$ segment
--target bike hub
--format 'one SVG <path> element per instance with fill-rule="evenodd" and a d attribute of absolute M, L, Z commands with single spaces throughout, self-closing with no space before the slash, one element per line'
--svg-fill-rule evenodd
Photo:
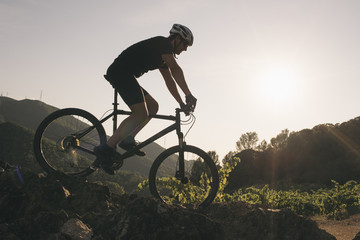
<path fill-rule="evenodd" d="M 74 149 L 80 146 L 80 141 L 74 136 L 68 136 L 63 138 L 60 144 L 61 145 L 61 149 L 66 152 L 70 152 Z"/>

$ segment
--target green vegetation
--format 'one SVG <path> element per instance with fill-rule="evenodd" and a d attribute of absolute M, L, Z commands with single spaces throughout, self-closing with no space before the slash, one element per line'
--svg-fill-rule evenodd
<path fill-rule="evenodd" d="M 264 207 L 280 209 L 281 208 L 287 208 L 300 215 L 308 216 L 317 214 L 324 215 L 338 219 L 346 217 L 350 214 L 360 210 L 360 183 L 356 181 L 351 180 L 342 185 L 335 181 L 332 181 L 333 185 L 328 188 L 319 188 L 314 191 L 314 187 L 307 189 L 302 186 L 291 186 L 290 189 L 284 190 L 279 190 L 273 189 L 267 185 L 260 188 L 254 187 L 241 188 L 230 194 L 223 192 L 228 182 L 228 177 L 229 175 L 241 161 L 239 158 L 233 158 L 233 161 L 227 162 L 220 171 L 220 180 L 221 186 L 215 201 L 219 202 L 242 201 L 247 203 L 260 205 Z"/>
<path fill-rule="evenodd" d="M 335 181 L 332 181 L 333 185 L 327 188 L 311 189 L 307 189 L 302 186 L 291 186 L 291 188 L 286 190 L 280 190 L 272 189 L 268 184 L 260 188 L 254 187 L 241 188 L 230 194 L 219 191 L 216 201 L 220 202 L 241 201 L 269 208 L 287 208 L 300 215 L 308 216 L 317 214 L 324 215 L 338 219 L 346 217 L 352 213 L 358 212 L 360 209 L 360 183 L 356 181 L 351 180 L 342 185 Z M 234 166 L 227 165 L 223 167 L 229 172 L 234 169 Z M 225 173 L 222 177 L 223 184 L 227 182 Z"/>
<path fill-rule="evenodd" d="M 240 158 L 236 158 L 227 163 L 219 170 L 220 184 L 219 190 L 214 202 L 225 202 L 240 201 L 252 204 L 258 205 L 264 208 L 269 208 L 280 209 L 284 208 L 289 209 L 298 214 L 304 216 L 325 215 L 332 218 L 339 219 L 345 218 L 352 214 L 360 211 L 360 183 L 356 181 L 349 181 L 342 185 L 335 181 L 332 181 L 333 185 L 327 188 L 307 189 L 302 186 L 293 186 L 289 189 L 285 190 L 279 190 L 273 189 L 268 185 L 261 187 L 253 187 L 241 188 L 231 193 L 225 193 L 224 191 L 228 183 L 228 177 L 231 172 L 240 162 Z M 198 198 L 198 196 L 203 197 L 203 195 L 198 193 L 199 188 L 189 185 L 178 184 L 178 181 L 171 178 L 162 178 L 162 184 L 169 187 L 174 197 L 180 203 L 185 205 L 190 202 L 200 202 L 204 199 Z M 209 181 L 204 173 L 200 182 L 204 189 L 207 189 L 206 185 Z M 147 187 L 148 181 L 146 180 L 142 183 L 138 185 L 140 189 Z"/>
<path fill-rule="evenodd" d="M 199 185 L 195 185 L 190 182 L 187 184 L 182 184 L 179 180 L 174 177 L 165 177 L 158 179 L 157 184 L 158 188 L 160 186 L 164 192 L 164 188 L 172 194 L 163 195 L 161 196 L 165 202 L 173 204 L 200 204 L 204 200 L 206 196 L 202 190 L 204 188 L 206 193 L 210 188 L 208 179 L 204 177 L 200 180 Z M 148 187 L 148 180 L 146 180 L 141 183 L 138 186 L 139 189 L 142 190 Z"/>
<path fill-rule="evenodd" d="M 268 184 L 261 188 L 251 187 L 240 189 L 231 194 L 226 194 L 217 200 L 222 202 L 235 201 L 241 201 L 253 204 L 257 204 L 269 208 L 274 208 L 278 209 L 283 208 L 287 208 L 300 215 L 308 216 L 317 215 L 325 215 L 337 219 L 341 219 L 349 216 L 350 214 L 358 212 L 360 209 L 360 183 L 353 180 L 341 185 L 333 180 L 334 185 L 330 188 L 322 188 L 315 190 L 301 190 L 301 186 L 296 187 L 294 186 L 288 190 L 279 190 L 271 189 Z"/>

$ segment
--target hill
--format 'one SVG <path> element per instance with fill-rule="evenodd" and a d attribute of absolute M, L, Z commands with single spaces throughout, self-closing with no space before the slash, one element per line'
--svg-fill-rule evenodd
<path fill-rule="evenodd" d="M 36 160 L 33 153 L 33 143 L 34 133 L 42 120 L 51 113 L 59 109 L 36 100 L 16 100 L 6 97 L 0 97 L 0 158 L 13 164 L 21 167 L 23 166 L 31 168 L 34 172 L 41 172 L 42 170 Z M 89 181 L 100 182 L 109 186 L 114 190 L 130 192 L 137 190 L 137 185 L 148 177 L 149 170 L 153 162 L 160 153 L 166 150 L 154 142 L 143 148 L 146 153 L 145 157 L 134 156 L 125 160 L 122 167 L 115 176 L 110 176 L 104 173 L 100 170 L 88 177 Z M 72 126 L 65 121 L 60 123 L 67 128 Z"/>
<path fill-rule="evenodd" d="M 35 131 L 38 126 L 43 119 L 52 112 L 58 110 L 58 109 L 54 107 L 37 100 L 30 100 L 26 99 L 22 100 L 16 100 L 6 97 L 1 96 L 0 99 L 0 122 L 11 122 L 25 127 L 34 131 Z"/>
<path fill-rule="evenodd" d="M 29 168 L 36 172 L 41 172 L 42 170 L 39 165 L 35 159 L 32 148 L 33 142 L 34 132 L 28 129 L 10 122 L 0 123 L 0 159 L 7 161 L 16 166 L 20 166 Z"/>
<path fill-rule="evenodd" d="M 153 240 L 165 240 L 172 239 L 183 240 L 187 239 L 198 240 L 237 240 L 241 239 L 252 240 L 264 239 L 271 240 L 336 240 L 333 236 L 318 228 L 314 221 L 298 216 L 287 210 L 272 210 L 237 202 L 224 204 L 216 203 L 205 209 L 190 210 L 175 206 L 169 206 L 161 204 L 153 199 L 124 194 L 118 195 L 110 191 L 107 187 L 65 176 L 39 175 L 25 169 L 17 172 L 14 168 L 3 162 L 0 162 L 0 210 L 0 239 L 7 239 L 100 239 L 136 240 L 140 239 Z"/>
<path fill-rule="evenodd" d="M 0 159 L 18 167 L 31 169 L 31 171 L 42 174 L 43 170 L 36 160 L 33 151 L 33 147 L 34 131 L 28 129 L 10 122 L 0 123 Z M 134 191 L 139 183 L 146 179 L 146 177 L 127 170 L 121 170 L 114 176 L 110 176 L 99 170 L 87 178 L 89 181 L 96 182 L 108 185 L 115 191 L 122 192 L 130 192 Z"/>
<path fill-rule="evenodd" d="M 231 174 L 229 180 L 229 189 L 238 189 L 239 187 L 263 184 L 268 184 L 272 185 L 283 184 L 289 186 L 293 184 L 309 184 L 330 185 L 332 179 L 342 184 L 350 180 L 360 181 L 360 116 L 340 124 L 322 124 L 310 129 L 305 129 L 298 132 L 293 132 L 288 135 L 279 136 L 272 140 L 272 146 L 263 151 L 258 151 L 251 149 L 244 150 L 235 156 L 241 158 L 241 162 Z"/>
<path fill-rule="evenodd" d="M 0 97 L 0 123 L 10 122 L 15 124 L 29 129 L 35 132 L 41 121 L 47 116 L 54 111 L 58 110 L 58 108 L 48 105 L 40 101 L 36 100 L 16 100 L 6 97 Z M 125 162 L 121 170 L 133 172 L 142 176 L 147 177 L 151 165 L 155 158 L 165 149 L 155 143 L 151 143 L 151 144 L 143 148 L 146 153 L 146 157 L 140 157 L 134 156 L 125 161 Z M 22 136 L 20 134 L 15 136 Z M 28 152 L 28 148 L 26 151 Z"/>

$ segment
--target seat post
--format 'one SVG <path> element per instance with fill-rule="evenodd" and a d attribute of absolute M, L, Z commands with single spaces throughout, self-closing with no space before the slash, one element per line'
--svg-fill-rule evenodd
<path fill-rule="evenodd" d="M 113 116 L 113 132 L 114 134 L 117 128 L 117 115 L 118 99 L 117 92 L 115 88 L 114 89 L 114 95 L 113 110 L 114 115 Z"/>

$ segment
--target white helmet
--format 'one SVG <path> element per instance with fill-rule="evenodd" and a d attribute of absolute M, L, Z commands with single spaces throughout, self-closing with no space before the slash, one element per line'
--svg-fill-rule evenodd
<path fill-rule="evenodd" d="M 192 46 L 194 39 L 193 35 L 190 29 L 183 25 L 179 24 L 174 24 L 171 30 L 170 31 L 170 35 L 178 34 L 187 42 L 189 46 Z"/>

